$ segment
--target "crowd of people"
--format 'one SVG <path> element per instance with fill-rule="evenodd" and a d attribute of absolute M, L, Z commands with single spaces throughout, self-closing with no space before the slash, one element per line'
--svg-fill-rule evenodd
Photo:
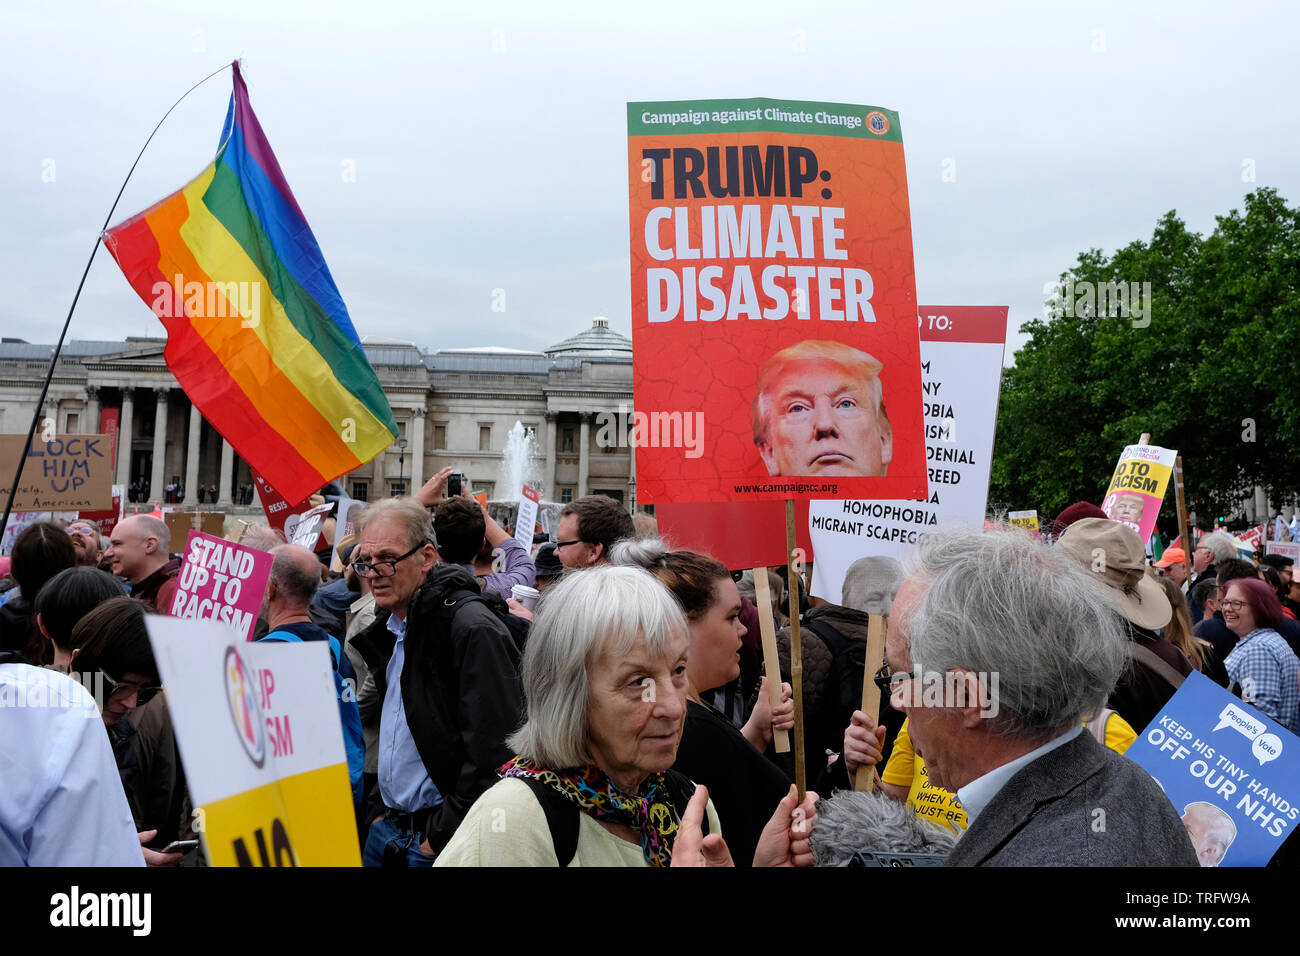
<path fill-rule="evenodd" d="M 1294 732 L 1300 731 L 1300 588 L 1289 560 L 1269 554 L 1258 567 L 1221 531 L 1199 538 L 1188 578 L 1180 548 L 1150 563 L 1138 534 L 1085 502 L 1064 510 L 1041 540 L 1018 528 L 925 534 L 908 564 L 868 555 L 850 565 L 838 605 L 808 595 L 804 579 L 781 568 L 766 570 L 770 607 L 758 607 L 753 569 L 736 569 L 658 538 L 653 519 L 596 494 L 563 505 L 553 538 L 530 550 L 465 491 L 449 498 L 445 468 L 413 495 L 372 502 L 337 548 L 343 571 L 329 571 L 335 528 L 328 522 L 318 552 L 286 542 L 271 526 L 240 523 L 239 542 L 274 555 L 255 640 L 329 644 L 361 857 L 365 866 L 793 866 L 863 863 L 884 854 L 920 851 L 945 865 L 1213 865 L 1223 856 L 1214 827 L 1192 812 L 1180 816 L 1158 785 L 1124 753 L 1195 670 Z M 166 523 L 146 514 L 119 520 L 106 541 L 88 521 L 33 523 L 16 537 L 0 596 L 0 706 L 7 709 L 6 771 L 0 778 L 0 865 L 203 865 L 193 807 L 146 621 L 169 612 L 180 566 Z M 796 787 L 793 754 L 776 752 L 775 737 L 795 727 L 790 618 L 801 621 L 803 726 L 808 789 Z M 758 636 L 761 616 L 774 617 L 782 682 L 769 686 Z M 872 615 L 888 619 L 884 661 L 866 659 Z M 882 690 L 879 711 L 861 709 L 866 672 Z M 860 770 L 877 793 L 852 792 Z M 1105 809 L 1107 826 L 1089 825 L 1096 808 Z"/>

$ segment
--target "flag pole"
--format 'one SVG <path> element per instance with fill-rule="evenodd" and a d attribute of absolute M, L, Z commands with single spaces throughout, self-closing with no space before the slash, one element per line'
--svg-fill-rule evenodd
<path fill-rule="evenodd" d="M 16 470 L 0 524 L 0 529 L 7 527 L 15 496 L 19 486 L 26 458 L 30 449 L 41 416 L 51 380 L 64 343 L 77 302 L 100 244 L 103 233 L 107 228 L 126 187 L 144 152 L 160 127 L 170 114 L 187 96 L 204 83 L 233 66 L 233 62 L 223 66 L 196 83 L 172 105 L 158 122 L 143 145 L 125 178 L 98 234 L 75 293 L 45 376 L 26 439 L 19 456 Z"/>

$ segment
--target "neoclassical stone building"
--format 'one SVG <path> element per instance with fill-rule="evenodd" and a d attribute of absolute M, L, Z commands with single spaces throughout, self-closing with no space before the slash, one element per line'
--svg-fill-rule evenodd
<path fill-rule="evenodd" d="M 535 458 L 529 470 L 541 479 L 543 499 L 565 501 L 589 493 L 605 493 L 635 508 L 634 458 L 631 448 L 597 444 L 602 416 L 630 412 L 632 405 L 632 343 L 598 317 L 591 327 L 539 353 L 493 347 L 428 353 L 412 343 L 368 337 L 363 346 L 379 377 L 399 425 L 399 438 L 382 455 L 339 480 L 353 497 L 366 500 L 410 491 L 446 465 L 463 470 L 476 490 L 486 490 L 490 498 L 515 495 L 517 490 L 497 487 L 506 438 L 517 421 L 535 432 Z M 162 338 L 129 337 L 124 341 L 67 341 L 51 382 L 43 415 L 62 434 L 105 432 L 117 421 L 116 483 L 149 485 L 149 499 L 160 499 L 169 482 L 184 485 L 183 505 L 198 507 L 198 489 L 217 488 L 217 505 L 231 511 L 260 511 L 257 502 L 240 507 L 241 490 L 252 486 L 247 464 L 197 412 L 165 365 Z M 6 338 L 0 344 L 0 433 L 26 434 L 53 347 Z"/>

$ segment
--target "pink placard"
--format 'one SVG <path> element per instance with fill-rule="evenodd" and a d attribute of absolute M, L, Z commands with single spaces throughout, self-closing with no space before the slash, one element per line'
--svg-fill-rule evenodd
<path fill-rule="evenodd" d="M 210 619 L 227 623 L 243 641 L 252 639 L 274 558 L 270 553 L 247 547 L 192 529 L 188 536 L 170 612 L 175 618 Z"/>

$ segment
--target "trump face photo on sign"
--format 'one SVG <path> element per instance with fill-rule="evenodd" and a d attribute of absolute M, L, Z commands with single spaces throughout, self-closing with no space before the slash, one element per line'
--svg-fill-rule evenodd
<path fill-rule="evenodd" d="M 753 440 L 771 476 L 804 476 L 811 475 L 884 477 L 893 455 L 893 432 L 885 410 L 880 374 L 884 364 L 861 350 L 835 341 L 807 340 L 774 353 L 763 365 L 756 381 L 753 408 Z"/>

